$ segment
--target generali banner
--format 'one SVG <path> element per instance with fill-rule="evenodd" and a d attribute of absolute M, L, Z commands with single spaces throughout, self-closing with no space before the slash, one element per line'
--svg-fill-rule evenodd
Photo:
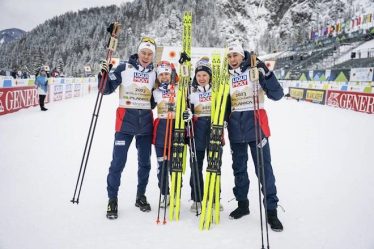
<path fill-rule="evenodd" d="M 0 88 L 0 115 L 4 115 L 6 114 L 15 112 L 21 109 L 30 107 L 38 105 L 39 101 L 38 97 L 37 90 L 34 86 L 25 86 L 21 87 Z M 65 84 L 53 84 L 49 85 L 48 89 L 48 93 L 46 99 L 46 103 L 51 102 L 56 102 L 77 97 L 81 97 L 88 94 L 97 89 L 97 83 L 92 83 L 72 84 L 69 83 Z"/>
<path fill-rule="evenodd" d="M 374 113 L 374 94 L 362 93 L 355 92 L 339 91 L 329 90 L 328 92 L 327 90 L 326 104 L 330 106 L 362 112 L 372 114 Z"/>
<path fill-rule="evenodd" d="M 20 87 L 4 88 L 0 88 L 0 115 L 3 115 L 9 113 L 15 112 L 23 108 L 26 108 L 32 106 L 38 105 L 38 97 L 36 88 L 33 86 L 28 87 Z"/>

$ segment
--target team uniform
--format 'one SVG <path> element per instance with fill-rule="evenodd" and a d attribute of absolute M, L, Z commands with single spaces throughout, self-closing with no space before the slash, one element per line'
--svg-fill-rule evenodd
<path fill-rule="evenodd" d="M 167 89 L 162 89 L 158 88 L 154 90 L 153 95 L 155 101 L 157 105 L 157 110 L 158 116 L 154 123 L 153 141 L 152 142 L 155 146 L 158 164 L 157 176 L 158 178 L 158 185 L 160 189 L 162 185 L 162 189 L 161 191 L 162 195 L 169 195 L 169 189 L 166 189 L 166 181 L 168 181 L 168 172 L 165 168 L 163 179 L 165 180 L 161 184 L 161 176 L 162 168 L 164 161 L 163 155 L 164 151 L 165 138 L 166 134 L 166 128 L 168 113 L 169 110 L 172 110 L 172 116 L 173 120 L 172 123 L 173 127 L 172 130 L 174 129 L 175 117 L 175 102 L 170 103 L 170 95 L 175 98 L 177 90 L 177 86 L 174 86 Z M 167 161 L 165 165 L 168 163 Z"/>
<path fill-rule="evenodd" d="M 152 63 L 147 68 L 143 68 L 138 62 L 138 55 L 136 54 L 131 56 L 128 62 L 119 65 L 114 71 L 109 73 L 109 77 L 103 90 L 103 94 L 109 94 L 115 91 L 119 86 L 119 106 L 116 112 L 115 137 L 112 160 L 107 178 L 107 190 L 109 199 L 117 198 L 121 175 L 126 163 L 128 150 L 134 137 L 136 140 L 136 147 L 138 151 L 138 174 L 137 197 L 144 196 L 148 182 L 149 174 L 151 168 L 151 164 L 150 160 L 153 125 L 153 117 L 152 110 L 154 103 L 152 95 L 152 91 L 156 77 Z"/>
<path fill-rule="evenodd" d="M 235 219 L 240 218 L 242 215 L 249 214 L 248 205 L 249 202 L 247 197 L 250 183 L 247 171 L 248 153 L 248 145 L 250 148 L 252 157 L 255 167 L 256 174 L 258 175 L 258 168 L 256 156 L 256 140 L 254 110 L 253 91 L 254 83 L 250 81 L 250 73 L 249 66 L 242 63 L 241 67 L 234 70 L 230 70 L 230 94 L 227 108 L 228 116 L 228 132 L 233 162 L 232 166 L 235 179 L 235 187 L 232 189 L 240 207 L 229 215 Z M 270 130 L 269 128 L 267 114 L 264 108 L 264 95 L 273 100 L 280 100 L 283 96 L 283 89 L 272 72 L 265 76 L 260 76 L 260 84 L 258 93 L 259 109 L 258 116 L 263 140 L 260 142 L 263 147 L 264 168 L 266 184 L 266 189 L 261 189 L 266 192 L 266 197 L 268 214 L 276 212 L 277 204 L 279 200 L 277 196 L 277 191 L 271 161 L 269 142 Z M 248 61 L 250 54 L 245 50 L 245 57 L 243 61 Z"/>
<path fill-rule="evenodd" d="M 204 186 L 202 170 L 203 172 L 203 163 L 206 153 L 208 149 L 210 138 L 211 114 L 211 98 L 212 92 L 210 86 L 208 91 L 202 91 L 198 88 L 194 88 L 196 89 L 191 93 L 190 98 L 191 108 L 194 115 L 193 121 L 194 129 L 194 135 L 196 150 L 196 155 L 198 167 L 198 175 L 199 176 L 195 175 L 195 181 L 193 180 L 192 173 L 190 178 L 191 194 L 191 199 L 195 202 L 200 202 L 202 201 Z M 194 182 L 199 183 L 200 186 L 201 196 L 196 195 L 198 199 L 195 198 L 194 190 Z"/>

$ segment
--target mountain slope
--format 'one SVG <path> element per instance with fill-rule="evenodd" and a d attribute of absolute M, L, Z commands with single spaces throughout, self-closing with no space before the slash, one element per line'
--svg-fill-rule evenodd
<path fill-rule="evenodd" d="M 368 6 L 373 6 L 373 0 L 293 0 L 289 1 L 285 0 L 220 0 L 216 1 L 210 0 L 203 1 L 193 0 L 162 0 L 158 1 L 148 0 L 138 0 L 125 3 L 120 6 L 113 5 L 105 7 L 85 9 L 75 12 L 69 12 L 53 18 L 38 26 L 18 41 L 10 44 L 5 44 L 0 47 L 0 68 L 19 68 L 26 65 L 30 68 L 38 67 L 35 58 L 41 58 L 43 62 L 52 68 L 56 66 L 59 60 L 65 64 L 64 70 L 67 75 L 82 75 L 84 65 L 90 65 L 94 70 L 98 70 L 98 61 L 105 56 L 105 45 L 107 38 L 106 27 L 112 22 L 116 20 L 122 23 L 123 27 L 119 37 L 119 45 L 114 57 L 125 59 L 132 53 L 136 52 L 136 47 L 140 36 L 147 35 L 156 38 L 158 46 L 179 46 L 181 42 L 181 18 L 184 10 L 192 10 L 194 19 L 193 34 L 193 46 L 208 47 L 224 47 L 228 40 L 237 39 L 242 41 L 246 49 L 253 50 L 259 53 L 282 50 L 306 40 L 311 27 L 317 25 L 324 25 L 337 18 L 347 16 L 352 13 L 366 12 Z"/>
<path fill-rule="evenodd" d="M 22 37 L 26 32 L 22 30 L 15 28 L 11 28 L 13 29 L 9 29 L 1 30 L 0 33 L 0 45 L 5 44 L 7 44 L 16 40 Z"/>

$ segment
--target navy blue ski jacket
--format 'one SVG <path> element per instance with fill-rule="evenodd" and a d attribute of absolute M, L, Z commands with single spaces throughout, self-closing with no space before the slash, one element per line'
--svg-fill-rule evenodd
<path fill-rule="evenodd" d="M 251 142 L 256 140 L 255 131 L 255 126 L 254 111 L 231 112 L 231 99 L 229 95 L 227 104 L 226 115 L 226 120 L 228 123 L 228 131 L 229 139 L 231 143 L 245 143 Z M 276 101 L 281 99 L 284 96 L 283 89 L 273 73 L 266 77 L 260 76 L 260 84 L 265 93 L 269 99 Z M 260 109 L 258 113 L 261 128 L 263 137 L 270 137 L 270 129 L 268 123 L 268 118 L 265 109 Z M 249 64 L 250 53 L 247 51 L 245 51 L 245 57 L 241 65 L 242 72 L 248 70 L 250 63 Z"/>
<path fill-rule="evenodd" d="M 116 126 L 115 128 L 116 132 L 120 132 L 132 135 L 152 135 L 153 129 L 153 115 L 152 110 L 143 109 L 135 109 L 119 107 L 118 106 L 116 114 Z M 113 81 L 110 76 L 109 76 L 102 94 L 107 95 L 113 93 L 116 89 L 122 82 L 121 72 L 126 70 L 126 63 L 122 63 L 112 72 L 109 74 L 114 74 Z M 138 56 L 139 55 L 135 54 L 130 56 L 128 63 L 138 70 L 139 70 Z M 153 93 L 150 102 L 151 100 L 151 108 L 153 109 L 156 105 L 153 98 Z M 153 64 L 151 64 L 145 69 L 149 70 L 153 70 Z M 101 78 L 101 74 L 100 73 L 98 81 L 100 82 Z"/>

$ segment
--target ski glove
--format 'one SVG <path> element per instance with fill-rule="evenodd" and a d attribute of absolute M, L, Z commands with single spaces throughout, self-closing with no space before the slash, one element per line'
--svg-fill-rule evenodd
<path fill-rule="evenodd" d="M 256 61 L 256 66 L 258 69 L 259 70 L 259 74 L 260 80 L 263 80 L 264 76 L 266 80 L 270 75 L 271 73 L 270 71 L 265 64 L 265 63 L 257 58 Z"/>
<path fill-rule="evenodd" d="M 190 109 L 189 108 L 183 112 L 183 121 L 187 122 L 191 120 L 193 116 L 193 115 Z"/>
<path fill-rule="evenodd" d="M 100 70 L 102 73 L 106 72 L 108 73 L 111 69 L 113 65 L 111 64 L 108 65 L 108 62 L 105 60 L 101 60 L 100 63 Z"/>

